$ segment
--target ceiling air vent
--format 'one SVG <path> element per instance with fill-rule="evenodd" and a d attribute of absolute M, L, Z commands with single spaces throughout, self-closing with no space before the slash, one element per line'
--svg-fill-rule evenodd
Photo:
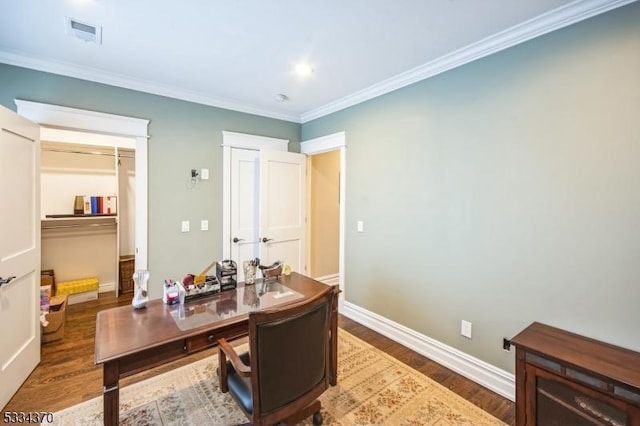
<path fill-rule="evenodd" d="M 77 38 L 86 42 L 91 43 L 101 44 L 102 40 L 102 27 L 82 22 L 71 18 L 66 17 L 65 19 L 67 34 L 73 38 Z"/>

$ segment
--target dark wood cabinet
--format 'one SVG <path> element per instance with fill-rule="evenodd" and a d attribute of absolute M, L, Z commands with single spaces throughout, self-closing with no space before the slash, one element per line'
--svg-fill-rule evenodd
<path fill-rule="evenodd" d="M 133 277 L 135 261 L 135 255 L 126 255 L 124 256 L 120 256 L 119 265 L 119 294 L 129 294 L 134 292 L 134 284 Z"/>
<path fill-rule="evenodd" d="M 585 337 L 536 322 L 532 324 L 512 339 L 512 344 L 516 346 L 516 425 L 565 426 L 599 425 L 608 426 L 640 426 L 640 353 Z"/>

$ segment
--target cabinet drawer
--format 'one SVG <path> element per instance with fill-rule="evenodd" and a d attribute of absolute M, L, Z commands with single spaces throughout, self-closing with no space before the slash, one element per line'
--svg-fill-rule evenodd
<path fill-rule="evenodd" d="M 241 337 L 247 335 L 247 325 L 235 325 L 219 330 L 206 332 L 186 339 L 186 347 L 188 354 L 216 346 L 218 339 L 224 338 L 229 340 Z"/>
<path fill-rule="evenodd" d="M 215 333 L 212 332 L 188 338 L 186 341 L 187 352 L 191 353 L 195 352 L 211 347 L 215 346 L 217 343 L 217 338 Z"/>
<path fill-rule="evenodd" d="M 121 358 L 119 362 L 120 376 L 124 377 L 138 372 L 147 370 L 152 367 L 163 364 L 169 361 L 186 356 L 185 344 L 183 340 L 179 340 L 156 347 L 144 350 Z"/>

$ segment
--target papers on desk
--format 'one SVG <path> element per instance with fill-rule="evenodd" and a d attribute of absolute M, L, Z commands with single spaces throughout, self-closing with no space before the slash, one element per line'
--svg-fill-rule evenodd
<path fill-rule="evenodd" d="M 272 296 L 274 299 L 278 299 L 297 294 L 292 291 L 285 291 L 287 292 L 282 292 L 275 294 Z"/>
<path fill-rule="evenodd" d="M 209 325 L 215 322 L 241 315 L 245 315 L 253 311 L 284 305 L 293 301 L 304 298 L 303 295 L 277 282 L 271 282 L 241 287 L 221 292 L 211 297 L 202 298 L 200 303 L 193 302 L 167 307 L 180 331 L 185 331 Z"/>

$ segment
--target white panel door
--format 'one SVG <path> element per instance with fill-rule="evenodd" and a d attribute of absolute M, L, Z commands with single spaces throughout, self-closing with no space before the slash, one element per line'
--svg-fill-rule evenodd
<path fill-rule="evenodd" d="M 0 407 L 4 407 L 40 361 L 39 285 L 40 275 L 40 219 L 39 215 L 40 197 L 40 157 L 39 126 L 5 108 L 0 106 L 0 198 L 4 206 L 0 209 L 0 276 L 3 282 L 10 277 L 16 277 L 0 286 L 0 334 L 2 341 L 0 348 Z"/>
<path fill-rule="evenodd" d="M 260 155 L 259 151 L 239 149 L 231 149 L 231 218 L 230 247 L 231 259 L 238 263 L 239 280 L 244 280 L 240 273 L 242 261 L 260 257 L 259 228 L 259 182 L 260 176 L 259 167 L 260 163 L 259 159 Z"/>
<path fill-rule="evenodd" d="M 276 260 L 280 260 L 290 265 L 293 271 L 305 274 L 304 234 L 306 227 L 306 157 L 302 154 L 269 150 L 261 150 L 260 155 L 260 229 L 261 246 L 260 254 L 261 264 L 270 264 Z"/>

